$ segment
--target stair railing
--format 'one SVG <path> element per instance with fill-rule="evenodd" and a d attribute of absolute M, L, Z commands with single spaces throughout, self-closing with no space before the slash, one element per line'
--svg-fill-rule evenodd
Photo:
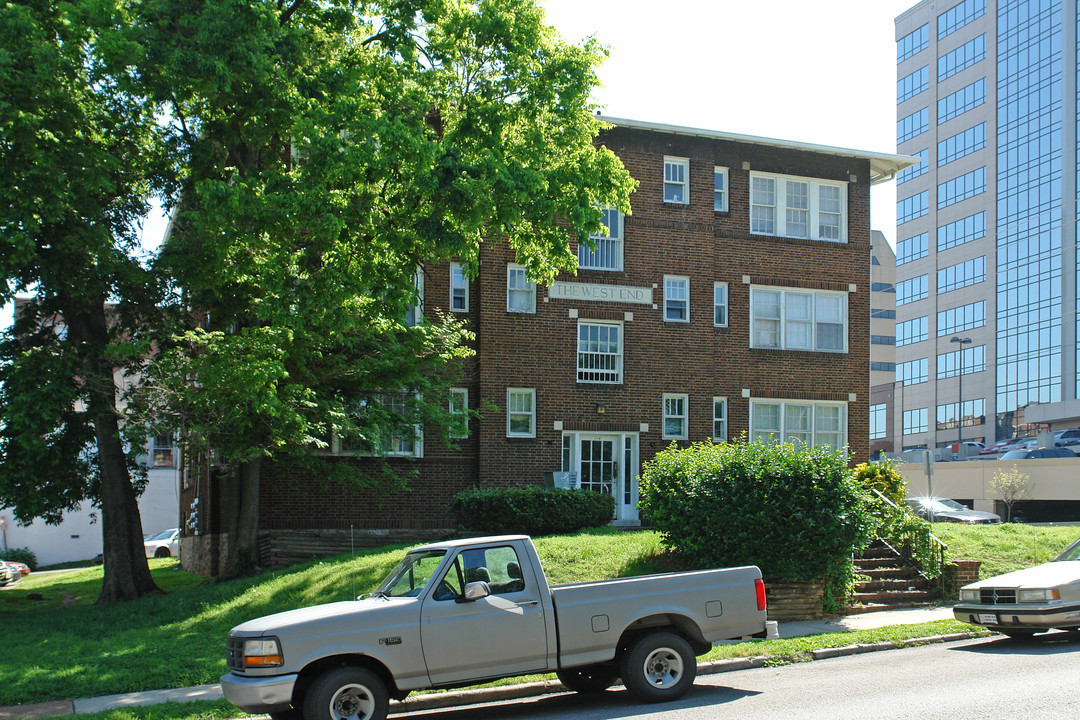
<path fill-rule="evenodd" d="M 934 554 L 938 564 L 938 576 L 940 583 L 942 600 L 946 598 L 945 579 L 945 560 L 947 545 L 931 532 L 929 537 L 934 546 Z M 905 562 L 917 571 L 920 575 L 928 580 L 931 579 L 922 568 L 908 558 L 900 551 L 883 538 L 878 539 Z M 872 492 L 889 506 L 899 513 L 910 512 L 905 508 L 901 508 L 876 488 L 870 488 Z"/>

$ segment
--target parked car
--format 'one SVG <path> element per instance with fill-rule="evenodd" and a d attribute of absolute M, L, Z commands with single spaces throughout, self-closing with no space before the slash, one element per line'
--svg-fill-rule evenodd
<path fill-rule="evenodd" d="M 940 522 L 952 522 L 970 524 L 996 524 L 1001 523 L 1001 517 L 994 513 L 973 510 L 951 499 L 939 497 L 916 497 L 907 499 L 907 504 L 915 514 L 922 518 Z"/>
<path fill-rule="evenodd" d="M 1054 446 L 1069 446 L 1080 445 L 1080 428 L 1072 428 L 1074 429 L 1061 430 L 1055 432 L 1054 441 Z"/>
<path fill-rule="evenodd" d="M 0 587 L 6 586 L 16 581 L 19 575 L 18 571 L 13 568 L 9 568 L 5 562 L 0 561 Z"/>
<path fill-rule="evenodd" d="M 1011 450 L 1001 455 L 1000 460 L 1006 460 L 1036 459 L 1043 458 L 1076 458 L 1077 454 L 1073 450 L 1066 447 L 1052 447 L 1048 448 L 1024 449 Z"/>
<path fill-rule="evenodd" d="M 20 574 L 20 578 L 30 574 L 30 567 L 24 563 L 10 560 L 6 560 L 5 563 L 11 568 L 15 568 Z"/>
<path fill-rule="evenodd" d="M 173 528 L 159 533 L 144 542 L 145 554 L 147 558 L 157 558 L 174 557 L 178 556 L 179 550 L 179 528 Z"/>
<path fill-rule="evenodd" d="M 1011 637 L 1029 637 L 1035 633 L 1056 628 L 1073 630 L 1080 629 L 1080 538 L 1051 562 L 979 581 L 965 586 L 960 591 L 960 602 L 952 609 L 957 620 L 999 631 Z"/>

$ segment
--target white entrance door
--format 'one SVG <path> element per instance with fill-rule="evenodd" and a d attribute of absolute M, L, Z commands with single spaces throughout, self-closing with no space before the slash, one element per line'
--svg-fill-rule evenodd
<path fill-rule="evenodd" d="M 615 500 L 614 524 L 636 524 L 639 520 L 636 504 L 637 500 L 636 470 L 637 466 L 637 436 L 630 434 L 579 434 L 575 445 L 576 455 L 572 464 L 577 469 L 581 489 L 612 495 Z"/>

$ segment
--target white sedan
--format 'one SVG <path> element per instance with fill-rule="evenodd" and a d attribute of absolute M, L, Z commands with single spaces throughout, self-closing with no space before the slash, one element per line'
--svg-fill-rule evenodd
<path fill-rule="evenodd" d="M 1080 539 L 1051 562 L 979 581 L 965 586 L 960 591 L 960 601 L 953 609 L 955 618 L 960 621 L 983 626 L 1012 637 L 1029 637 L 1035 633 L 1055 629 L 1080 629 Z"/>
<path fill-rule="evenodd" d="M 179 528 L 173 528 L 154 535 L 149 536 L 144 542 L 145 556 L 148 558 L 157 558 L 174 557 L 178 556 L 179 548 Z"/>

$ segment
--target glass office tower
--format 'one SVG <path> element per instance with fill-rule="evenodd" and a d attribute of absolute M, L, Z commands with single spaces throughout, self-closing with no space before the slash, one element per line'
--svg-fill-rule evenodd
<path fill-rule="evenodd" d="M 926 0 L 896 18 L 897 58 L 897 152 L 921 156 L 923 162 L 897 176 L 897 212 L 896 445 L 903 448 L 942 447 L 963 440 L 993 440 L 1080 425 L 1077 355 L 1077 0 Z"/>

